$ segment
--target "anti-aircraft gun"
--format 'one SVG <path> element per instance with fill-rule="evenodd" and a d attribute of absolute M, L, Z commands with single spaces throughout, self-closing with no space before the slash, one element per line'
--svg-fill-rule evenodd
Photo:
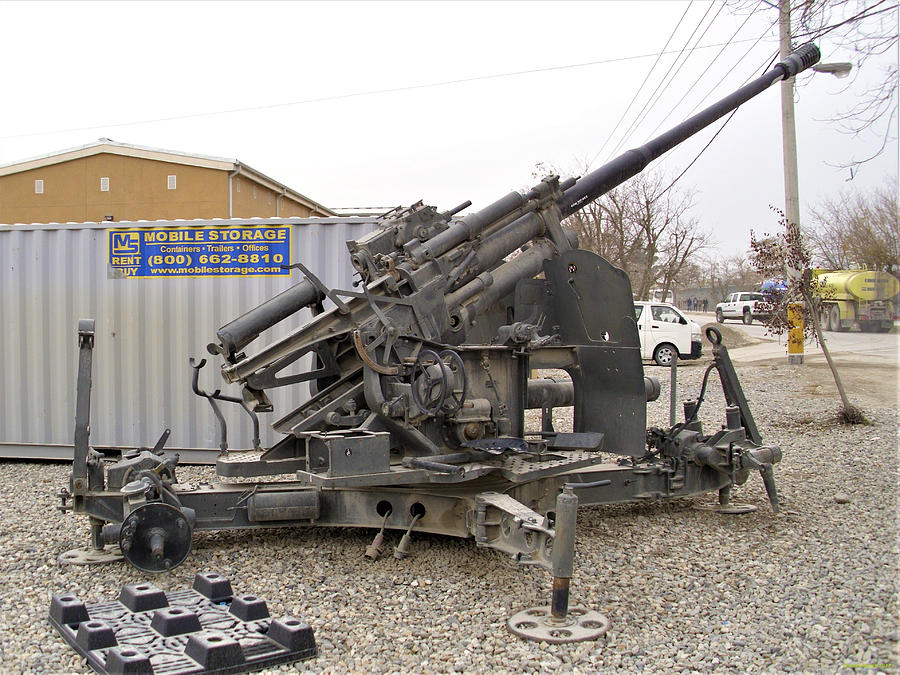
<path fill-rule="evenodd" d="M 684 420 L 667 429 L 646 429 L 646 404 L 660 393 L 657 381 L 644 376 L 629 277 L 598 255 L 578 248 L 575 236 L 560 224 L 566 217 L 644 169 L 648 163 L 783 78 L 790 78 L 819 60 L 817 47 L 806 45 L 760 77 L 671 130 L 578 179 L 546 178 L 526 193 L 513 192 L 478 211 L 459 217 L 469 202 L 444 212 L 421 203 L 386 214 L 373 232 L 347 245 L 359 279 L 356 290 L 327 289 L 300 261 L 293 265 L 306 279 L 219 329 L 209 352 L 222 358 L 222 378 L 240 388 L 240 397 L 200 390 L 198 376 L 206 360 L 194 364 L 194 391 L 209 400 L 219 421 L 222 452 L 216 464 L 221 483 L 183 486 L 174 478 L 177 460 L 162 453 L 166 433 L 154 449 L 128 454 L 107 468 L 88 443 L 92 322 L 82 322 L 75 460 L 70 487 L 62 499 L 90 517 L 93 549 L 116 543 L 129 563 L 149 573 L 180 565 L 189 553 L 193 530 L 315 525 L 382 528 L 367 555 L 379 555 L 385 529 L 407 530 L 394 554 L 406 556 L 411 530 L 463 537 L 512 555 L 519 563 L 543 565 L 554 573 L 553 615 L 564 619 L 573 558 L 575 505 L 654 500 L 715 491 L 726 506 L 731 489 L 759 470 L 774 508 L 778 505 L 771 466 L 782 458 L 779 448 L 763 444 L 718 330 L 708 330 L 714 357 L 697 400 L 685 402 Z M 272 426 L 284 437 L 270 449 L 229 453 L 219 401 L 240 404 L 250 416 L 273 411 L 269 390 L 308 385 L 311 397 L 296 409 L 282 412 Z M 717 369 L 728 405 L 725 425 L 706 435 L 697 414 L 712 369 Z M 274 343 L 249 350 L 263 331 L 305 308 L 313 310 L 311 321 Z M 572 432 L 554 430 L 553 409 L 574 406 Z M 526 431 L 525 412 L 541 410 L 541 432 Z M 561 369 L 568 378 L 530 378 L 538 369 Z M 294 480 L 265 481 L 261 477 L 294 474 Z"/>

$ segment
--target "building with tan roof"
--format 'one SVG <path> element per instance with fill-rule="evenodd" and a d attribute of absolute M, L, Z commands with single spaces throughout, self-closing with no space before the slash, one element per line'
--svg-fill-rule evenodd
<path fill-rule="evenodd" d="M 131 145 L 104 138 L 88 145 L 0 166 L 0 223 L 47 223 L 228 218 L 335 216 L 334 211 L 237 160 L 212 157 Z"/>

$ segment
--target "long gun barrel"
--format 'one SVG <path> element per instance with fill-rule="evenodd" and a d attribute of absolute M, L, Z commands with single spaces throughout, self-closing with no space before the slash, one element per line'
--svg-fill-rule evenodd
<path fill-rule="evenodd" d="M 818 62 L 820 58 L 820 50 L 813 44 L 805 44 L 764 74 L 731 94 L 642 146 L 625 152 L 596 170 L 584 176 L 571 188 L 565 191 L 558 204 L 563 217 L 568 216 L 643 170 L 652 161 L 760 93 L 777 81 L 789 79 Z"/>
<path fill-rule="evenodd" d="M 473 316 L 510 291 L 518 279 L 539 273 L 543 259 L 573 246 L 572 237 L 561 229 L 559 221 L 642 171 L 652 161 L 777 82 L 790 78 L 819 61 L 819 48 L 808 43 L 761 76 L 677 126 L 637 148 L 628 151 L 581 178 L 561 182 L 553 176 L 525 193 L 512 192 L 478 211 L 457 219 L 452 217 L 469 202 L 443 213 L 419 204 L 401 212 L 391 212 L 378 229 L 360 240 L 348 243 L 353 264 L 367 285 L 390 276 L 414 290 L 432 284 L 436 275 L 443 277 L 441 292 L 451 324 Z M 323 295 L 308 278 L 218 330 L 220 344 L 215 348 L 234 364 L 236 353 L 264 331 L 304 307 L 319 304 Z M 296 334 L 228 371 L 226 379 L 236 381 L 287 356 L 301 345 L 316 341 L 326 334 L 347 331 L 343 321 L 323 318 L 320 328 L 305 336 Z M 366 310 L 357 299 L 350 304 L 353 321 L 364 323 L 374 310 Z M 440 341 L 446 326 L 436 324 L 423 332 L 422 337 Z M 532 247 L 521 260 L 503 262 L 507 256 L 526 244 Z"/>

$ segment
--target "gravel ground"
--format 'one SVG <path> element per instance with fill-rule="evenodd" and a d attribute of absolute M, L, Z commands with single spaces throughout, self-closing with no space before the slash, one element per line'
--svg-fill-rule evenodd
<path fill-rule="evenodd" d="M 230 577 L 235 593 L 255 593 L 267 599 L 272 616 L 290 612 L 314 625 L 321 654 L 317 659 L 282 668 L 287 671 L 504 672 L 898 672 L 897 397 L 870 397 L 864 409 L 872 424 L 845 429 L 832 422 L 835 399 L 827 387 L 807 387 L 800 398 L 794 391 L 805 371 L 783 365 L 738 368 L 763 437 L 784 448 L 784 460 L 775 468 L 784 512 L 773 516 L 757 476 L 735 491 L 734 500 L 759 505 L 757 513 L 726 517 L 692 509 L 712 496 L 650 504 L 588 507 L 579 511 L 577 561 L 572 601 L 604 613 L 613 625 L 603 641 L 566 645 L 521 642 L 506 632 L 505 621 L 515 611 L 549 601 L 550 577 L 545 571 L 516 567 L 498 553 L 447 537 L 417 534 L 408 560 L 382 559 L 373 564 L 361 556 L 373 532 L 342 529 L 199 534 L 187 562 L 167 576 L 148 577 L 122 563 L 97 567 L 60 567 L 55 560 L 61 552 L 85 542 L 86 520 L 55 512 L 53 495 L 65 482 L 69 466 L 16 462 L 0 463 L 0 544 L 3 590 L 0 594 L 0 670 L 7 672 L 87 672 L 84 662 L 53 632 L 46 619 L 51 592 L 73 592 L 88 603 L 116 595 L 123 584 L 149 579 L 165 590 L 188 587 L 197 570 L 215 570 Z M 711 431 L 724 419 L 722 394 L 715 387 L 700 415 Z M 696 393 L 705 363 L 679 368 L 682 392 Z M 659 401 L 650 405 L 651 424 L 663 424 L 668 416 L 667 385 Z M 667 371 L 651 367 L 649 373 L 667 379 Z M 836 503 L 839 492 L 850 496 L 849 504 Z"/>

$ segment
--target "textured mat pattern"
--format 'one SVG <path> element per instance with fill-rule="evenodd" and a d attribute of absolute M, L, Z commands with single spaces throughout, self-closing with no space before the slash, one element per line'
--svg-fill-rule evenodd
<path fill-rule="evenodd" d="M 229 579 L 213 572 L 196 574 L 192 589 L 166 592 L 149 583 L 124 585 L 118 599 L 94 604 L 85 604 L 73 594 L 59 594 L 52 597 L 49 620 L 66 641 L 99 673 L 128 673 L 185 674 L 220 672 L 226 673 L 247 672 L 279 664 L 314 657 L 317 651 L 312 628 L 298 619 L 288 616 L 276 619 L 270 618 L 265 600 L 253 595 L 233 596 Z"/>

